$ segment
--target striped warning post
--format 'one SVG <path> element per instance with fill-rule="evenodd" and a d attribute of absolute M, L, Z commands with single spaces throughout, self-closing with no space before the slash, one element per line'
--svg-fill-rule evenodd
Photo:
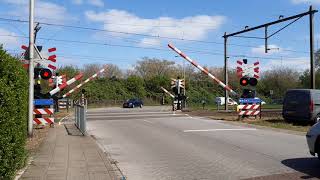
<path fill-rule="evenodd" d="M 258 110 L 248 110 L 244 111 L 240 111 L 239 114 L 240 115 L 255 116 L 260 114 L 260 111 Z"/>
<path fill-rule="evenodd" d="M 75 91 L 85 84 L 97 77 L 98 75 L 105 71 L 106 68 L 104 68 L 102 69 L 87 79 L 83 82 L 78 85 L 74 88 L 72 89 L 68 92 L 62 96 L 64 98 L 68 96 Z"/>
<path fill-rule="evenodd" d="M 261 112 L 260 107 L 261 109 L 261 105 L 255 104 L 251 104 L 253 105 L 238 105 L 239 112 L 239 116 L 244 116 L 242 115 L 251 116 L 255 116 L 260 115 Z"/>
<path fill-rule="evenodd" d="M 218 84 L 231 93 L 235 96 L 237 96 L 237 93 L 230 88 L 230 87 L 226 85 L 221 81 L 213 75 L 211 73 L 210 74 L 208 70 L 197 64 L 197 62 L 193 60 L 189 57 L 187 56 L 181 51 L 177 48 L 170 44 L 168 44 L 169 49 L 170 48 L 177 53 L 183 58 L 187 60 L 189 62 L 194 66 L 200 70 L 211 78 L 218 83 Z"/>
<path fill-rule="evenodd" d="M 53 108 L 44 108 L 42 109 L 35 109 L 33 110 L 33 114 L 42 115 L 50 115 L 54 114 L 54 112 Z"/>
<path fill-rule="evenodd" d="M 53 124 L 54 122 L 54 118 L 34 118 L 33 120 L 33 124 L 39 124 L 37 125 L 44 124 Z"/>
<path fill-rule="evenodd" d="M 254 110 L 258 109 L 260 106 L 261 105 L 255 104 L 252 105 L 238 105 L 239 110 L 240 109 L 253 110 Z"/>
<path fill-rule="evenodd" d="M 79 74 L 75 76 L 75 77 L 60 85 L 51 91 L 49 92 L 51 96 L 57 93 L 68 86 L 72 84 L 83 77 L 83 73 L 79 73 Z"/>

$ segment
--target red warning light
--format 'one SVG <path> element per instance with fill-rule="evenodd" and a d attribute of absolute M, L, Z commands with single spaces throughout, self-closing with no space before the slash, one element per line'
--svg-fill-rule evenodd
<path fill-rule="evenodd" d="M 41 69 L 40 73 L 41 79 L 48 80 L 52 77 L 52 72 L 48 69 L 42 68 L 44 69 Z"/>
<path fill-rule="evenodd" d="M 240 85 L 244 86 L 248 85 L 248 79 L 246 78 L 241 78 L 240 81 Z"/>
<path fill-rule="evenodd" d="M 48 77 L 49 75 L 49 73 L 48 72 L 44 72 L 43 76 L 44 74 L 44 77 Z"/>

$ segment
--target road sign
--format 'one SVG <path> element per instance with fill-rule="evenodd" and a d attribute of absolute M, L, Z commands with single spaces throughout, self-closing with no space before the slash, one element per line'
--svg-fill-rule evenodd
<path fill-rule="evenodd" d="M 35 51 L 34 58 L 34 64 L 35 66 L 39 64 L 40 66 L 44 68 L 48 68 L 54 70 L 58 69 L 57 68 L 54 64 L 53 66 L 50 62 L 47 61 L 50 61 L 54 63 L 56 62 L 56 55 L 51 55 L 47 57 L 48 56 L 44 55 L 40 52 L 42 48 L 43 47 L 41 46 L 34 46 L 34 53 Z M 25 60 L 28 60 L 29 52 L 28 47 L 24 45 L 22 45 L 21 48 L 26 51 L 23 54 L 25 58 Z M 52 48 L 48 49 L 49 54 L 50 53 L 56 51 L 56 48 Z M 27 70 L 29 62 L 27 61 L 25 63 L 24 61 L 24 66 Z M 39 49 L 40 47 L 41 47 L 41 49 Z"/>
<path fill-rule="evenodd" d="M 240 98 L 239 101 L 239 103 L 244 104 L 249 103 L 258 104 L 256 103 L 260 103 L 263 101 L 261 99 L 257 98 Z"/>
<path fill-rule="evenodd" d="M 43 105 L 44 107 L 44 105 L 48 106 L 49 105 L 53 105 L 54 103 L 53 99 L 35 99 L 34 101 L 34 105 Z"/>
<path fill-rule="evenodd" d="M 248 77 L 256 78 L 259 79 L 260 77 L 259 73 L 260 71 L 259 65 L 259 61 L 258 61 L 253 64 L 247 64 L 247 60 L 245 64 L 243 61 L 238 60 L 237 63 L 238 64 L 237 69 L 237 74 L 239 78 L 241 78 L 245 76 Z"/>

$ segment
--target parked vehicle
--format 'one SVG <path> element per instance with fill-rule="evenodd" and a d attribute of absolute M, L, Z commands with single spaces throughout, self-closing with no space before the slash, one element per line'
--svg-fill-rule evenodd
<path fill-rule="evenodd" d="M 224 105 L 225 103 L 225 97 L 216 97 L 215 102 L 219 105 Z M 230 106 L 234 105 L 238 105 L 238 103 L 232 99 L 230 98 L 228 98 L 228 105 L 232 105 Z"/>
<path fill-rule="evenodd" d="M 306 136 L 309 149 L 311 155 L 315 156 L 317 153 L 317 155 L 320 161 L 320 122 L 318 122 L 318 123 L 311 127 Z"/>
<path fill-rule="evenodd" d="M 320 121 L 320 90 L 308 89 L 292 89 L 287 91 L 283 102 L 283 107 L 282 114 L 283 118 L 287 121 L 307 121 L 311 122 L 316 123 Z"/>
<path fill-rule="evenodd" d="M 127 101 L 123 103 L 123 108 L 133 108 L 138 107 L 142 108 L 143 107 L 143 103 L 142 100 L 138 99 L 131 99 L 127 100 Z"/>

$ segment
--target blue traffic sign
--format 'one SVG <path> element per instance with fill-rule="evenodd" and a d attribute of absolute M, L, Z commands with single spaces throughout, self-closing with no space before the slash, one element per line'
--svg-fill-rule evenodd
<path fill-rule="evenodd" d="M 239 101 L 239 103 L 252 103 L 257 104 L 262 102 L 262 100 L 258 98 L 240 98 Z"/>
<path fill-rule="evenodd" d="M 53 99 L 35 99 L 34 101 L 34 105 L 53 105 L 54 103 Z"/>

